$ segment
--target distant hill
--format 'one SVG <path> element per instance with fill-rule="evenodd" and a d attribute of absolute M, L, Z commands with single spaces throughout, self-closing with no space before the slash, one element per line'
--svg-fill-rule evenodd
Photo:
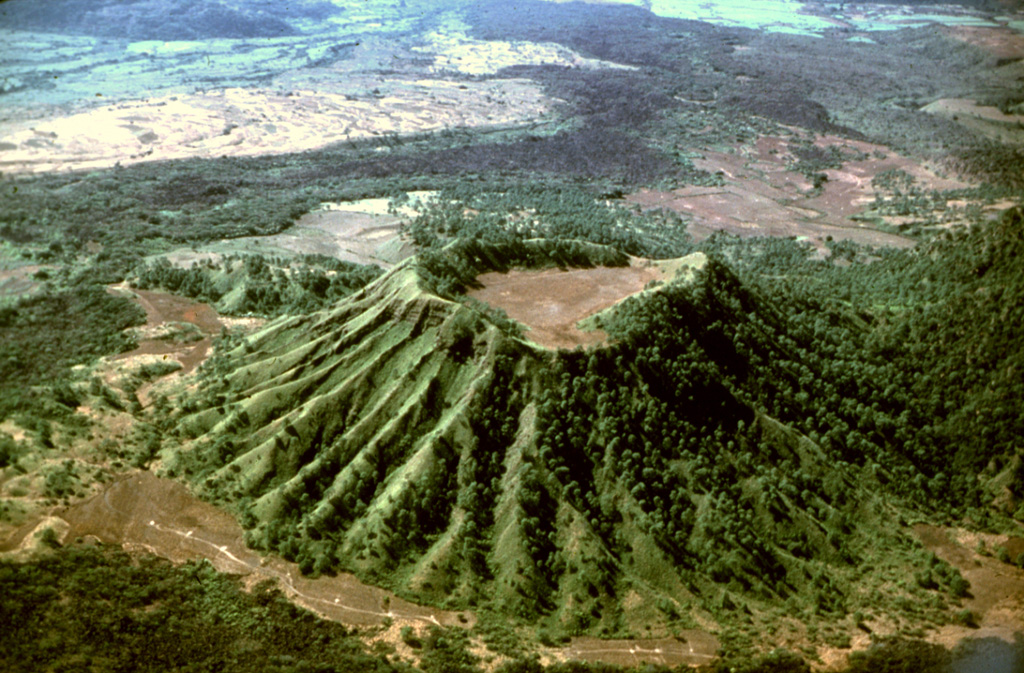
<path fill-rule="evenodd" d="M 298 33 L 293 20 L 306 18 L 321 19 L 340 10 L 334 5 L 320 0 L 302 0 L 288 3 L 258 2 L 247 3 L 213 0 L 191 0 L 187 2 L 167 2 L 163 0 L 48 0 L 41 2 L 30 0 L 5 0 L 0 7 L 0 21 L 6 28 L 73 34 L 138 41 L 147 40 L 173 41 L 218 38 L 252 38 L 288 36 Z"/>

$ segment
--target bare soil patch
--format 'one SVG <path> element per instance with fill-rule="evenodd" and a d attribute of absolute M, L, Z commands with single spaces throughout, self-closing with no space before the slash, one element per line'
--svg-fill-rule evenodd
<path fill-rule="evenodd" d="M 121 545 L 130 550 L 144 551 L 178 562 L 207 558 L 219 571 L 253 577 L 253 581 L 272 579 L 295 602 L 329 619 L 357 626 L 377 626 L 386 618 L 414 623 L 472 626 L 472 614 L 442 611 L 412 604 L 382 589 L 366 585 L 350 574 L 313 579 L 302 576 L 296 565 L 271 556 L 262 557 L 245 547 L 241 528 L 231 515 L 194 497 L 178 482 L 159 478 L 148 471 L 123 476 L 94 497 L 52 513 L 69 525 L 64 541 L 92 537 L 105 543 Z M 29 524 L 1 546 L 0 550 L 16 548 L 33 527 Z"/>
<path fill-rule="evenodd" d="M 884 146 L 864 141 L 853 140 L 833 135 L 825 135 L 816 139 L 815 143 L 821 147 L 836 146 L 869 155 L 869 157 L 860 161 L 849 161 L 844 164 L 844 168 L 867 177 L 867 187 L 877 174 L 890 170 L 903 170 L 910 174 L 924 190 L 945 190 L 965 188 L 973 185 L 955 177 L 944 177 L 927 165 L 923 165 Z"/>
<path fill-rule="evenodd" d="M 147 324 L 159 325 L 170 322 L 185 322 L 194 324 L 205 333 L 214 333 L 219 331 L 221 324 L 218 314 L 211 306 L 183 297 L 163 292 L 143 290 L 132 290 L 140 305 L 147 313 Z"/>
<path fill-rule="evenodd" d="M 997 536 L 982 536 L 954 529 L 919 524 L 913 527 L 923 545 L 943 560 L 956 567 L 970 584 L 969 595 L 963 599 L 963 605 L 976 616 L 978 629 L 955 625 L 945 625 L 929 637 L 934 641 L 950 648 L 965 639 L 996 638 L 1012 643 L 1016 637 L 1024 635 L 1024 570 L 989 556 L 981 555 L 971 546 L 983 538 L 989 550 L 1003 545 L 1009 549 L 1024 549 L 1024 540 L 1015 537 Z"/>
<path fill-rule="evenodd" d="M 692 630 L 680 633 L 680 638 L 614 640 L 605 640 L 589 637 L 574 637 L 569 646 L 559 651 L 558 656 L 563 659 L 602 662 L 627 667 L 639 666 L 645 663 L 674 667 L 686 665 L 691 666 L 705 665 L 715 659 L 719 644 L 717 638 L 707 632 Z"/>
<path fill-rule="evenodd" d="M 174 358 L 182 364 L 181 375 L 188 374 L 199 366 L 208 356 L 213 343 L 213 337 L 218 334 L 224 326 L 215 310 L 209 305 L 167 293 L 142 290 L 131 290 L 132 296 L 146 312 L 147 324 L 142 330 L 143 335 L 159 336 L 169 323 L 186 323 L 197 326 L 202 334 L 202 339 L 189 343 L 182 343 L 175 340 L 156 338 L 142 338 L 135 350 L 119 355 L 114 359 L 127 359 L 145 355 L 161 355 Z"/>
<path fill-rule="evenodd" d="M 1024 144 L 1024 114 L 1006 114 L 996 107 L 979 105 L 976 101 L 965 99 L 939 99 L 922 108 L 923 111 L 950 119 L 969 129 L 976 131 L 998 142 L 1012 144 Z"/>
<path fill-rule="evenodd" d="M 865 211 L 874 200 L 873 178 L 884 171 L 905 170 L 925 189 L 951 189 L 969 186 L 961 181 L 941 177 L 934 172 L 881 146 L 832 136 L 821 136 L 814 141 L 819 147 L 839 146 L 852 153 L 867 155 L 866 159 L 846 161 L 841 168 L 822 171 L 828 179 L 817 192 L 804 175 L 791 169 L 794 158 L 788 138 L 766 136 L 749 145 L 735 147 L 728 151 L 702 150 L 703 158 L 694 160 L 696 168 L 721 173 L 726 183 L 720 187 L 685 187 L 669 191 L 643 190 L 627 197 L 628 201 L 646 208 L 666 208 L 692 217 L 689 232 L 699 242 L 720 229 L 738 236 L 804 237 L 825 256 L 825 243 L 828 239 L 847 240 L 874 246 L 911 247 L 913 239 L 884 231 L 851 218 Z"/>
<path fill-rule="evenodd" d="M 0 269 L 0 297 L 7 296 L 17 296 L 31 293 L 39 287 L 40 283 L 33 277 L 39 271 L 54 267 L 38 265 L 27 265 L 12 269 Z"/>
<path fill-rule="evenodd" d="M 528 327 L 527 338 L 540 345 L 549 348 L 572 348 L 578 345 L 591 345 L 603 342 L 608 336 L 600 331 L 583 332 L 576 326 L 580 320 L 611 306 L 620 300 L 640 291 L 651 281 L 663 279 L 663 273 L 659 268 L 641 260 L 635 260 L 631 266 L 616 268 L 601 267 L 586 269 L 513 270 L 507 273 L 493 272 L 480 275 L 477 280 L 484 286 L 471 292 L 469 296 L 504 310 L 510 317 Z"/>
<path fill-rule="evenodd" d="M 1003 60 L 1010 61 L 1024 58 L 1024 35 L 1008 28 L 960 26 L 951 26 L 943 28 L 944 32 L 950 36 L 978 47 Z"/>

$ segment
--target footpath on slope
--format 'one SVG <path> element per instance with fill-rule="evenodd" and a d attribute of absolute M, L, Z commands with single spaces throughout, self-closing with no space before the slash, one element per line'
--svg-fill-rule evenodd
<path fill-rule="evenodd" d="M 219 572 L 248 576 L 249 587 L 263 580 L 273 580 L 290 600 L 326 618 L 355 627 L 377 627 L 389 619 L 393 625 L 472 627 L 476 620 L 472 613 L 440 610 L 411 603 L 381 588 L 366 585 L 349 573 L 314 578 L 304 577 L 296 565 L 273 556 L 261 556 L 245 546 L 242 529 L 231 515 L 192 496 L 184 485 L 144 470 L 122 476 L 94 497 L 54 511 L 45 520 L 52 523 L 57 518 L 68 525 L 60 537 L 65 544 L 81 539 L 119 545 L 127 550 L 150 553 L 178 563 L 207 558 Z M 647 662 L 671 666 L 704 664 L 714 659 L 719 645 L 717 638 L 703 631 L 685 631 L 680 638 L 609 640 L 586 637 L 574 638 L 564 647 L 546 651 L 552 659 L 597 661 L 629 666 Z M 39 533 L 39 520 L 23 526 L 14 536 L 0 544 L 0 551 L 23 547 L 31 536 Z"/>
<path fill-rule="evenodd" d="M 207 558 L 218 571 L 253 577 L 252 584 L 265 579 L 275 581 L 293 601 L 329 619 L 356 626 L 377 626 L 385 619 L 446 626 L 472 626 L 472 614 L 437 610 L 412 604 L 382 589 L 365 585 L 352 575 L 345 573 L 313 579 L 302 576 L 297 565 L 271 556 L 262 557 L 246 547 L 241 528 L 230 514 L 192 496 L 181 483 L 158 477 L 147 470 L 121 476 L 94 497 L 52 511 L 45 520 L 51 522 L 58 519 L 68 524 L 61 535 L 63 543 L 93 539 L 103 543 L 120 545 L 127 550 L 147 552 L 178 563 Z M 38 520 L 21 527 L 12 537 L 0 544 L 0 550 L 12 550 L 25 545 L 28 537 L 38 533 Z"/>

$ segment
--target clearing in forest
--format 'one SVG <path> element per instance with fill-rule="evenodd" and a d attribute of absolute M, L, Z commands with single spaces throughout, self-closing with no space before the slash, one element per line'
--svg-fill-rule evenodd
<path fill-rule="evenodd" d="M 209 305 L 168 293 L 142 290 L 131 290 L 131 297 L 146 311 L 147 323 L 140 331 L 139 345 L 135 350 L 118 355 L 115 359 L 126 359 L 149 355 L 160 355 L 165 359 L 172 357 L 182 365 L 181 373 L 186 374 L 198 367 L 207 357 L 213 344 L 213 337 L 219 334 L 224 324 L 214 309 Z"/>

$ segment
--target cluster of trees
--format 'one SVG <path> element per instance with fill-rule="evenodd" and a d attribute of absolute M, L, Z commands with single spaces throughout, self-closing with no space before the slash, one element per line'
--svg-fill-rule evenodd
<path fill-rule="evenodd" d="M 673 213 L 662 211 L 639 213 L 599 199 L 591 192 L 575 187 L 522 186 L 503 189 L 463 186 L 446 189 L 405 227 L 405 231 L 420 248 L 418 265 L 429 289 L 445 296 L 455 296 L 474 286 L 479 273 L 516 267 L 539 268 L 554 266 L 562 267 L 621 266 L 628 264 L 628 255 L 662 258 L 682 256 L 692 250 L 683 220 Z"/>
<path fill-rule="evenodd" d="M 158 289 L 215 304 L 220 312 L 230 314 L 250 314 L 273 317 L 283 314 L 303 314 L 319 310 L 356 291 L 384 273 L 378 266 L 359 265 L 320 255 L 305 255 L 292 259 L 267 257 L 260 255 L 233 255 L 218 261 L 203 261 L 186 268 L 174 266 L 163 256 L 140 266 L 133 273 L 132 286 L 143 289 Z"/>
<path fill-rule="evenodd" d="M 732 267 L 759 296 L 769 301 L 801 349 L 798 367 L 811 367 L 810 388 L 800 385 L 812 400 L 822 400 L 836 411 L 782 417 L 842 456 L 866 455 L 892 473 L 894 487 L 917 493 L 919 502 L 940 502 L 957 509 L 977 507 L 984 498 L 976 476 L 1014 453 L 1023 422 L 1013 400 L 1020 400 L 1024 390 L 1010 373 L 1018 369 L 1021 346 L 1013 327 L 1023 284 L 1010 259 L 1021 252 L 1021 210 L 1011 209 L 995 222 L 982 222 L 967 230 L 946 232 L 912 250 L 871 250 L 848 243 L 832 245 L 833 258 L 876 261 L 839 267 L 828 261 L 811 261 L 794 241 L 741 242 L 718 236 L 706 243 L 732 260 Z"/>
<path fill-rule="evenodd" d="M 31 409 L 41 413 L 40 404 L 50 410 L 42 416 L 57 414 L 61 406 L 72 409 L 78 405 L 78 397 L 68 385 L 71 378 L 70 369 L 75 365 L 88 363 L 100 356 L 123 352 L 136 346 L 135 340 L 125 329 L 145 322 L 145 313 L 138 305 L 124 298 L 113 296 L 100 286 L 84 285 L 61 291 L 46 290 L 0 308 L 0 386 L 5 391 L 0 397 L 0 418 Z M 52 394 L 39 396 L 34 389 L 46 385 Z"/>
<path fill-rule="evenodd" d="M 900 169 L 893 169 L 879 174 L 871 181 L 876 195 L 871 207 L 873 212 L 884 215 L 905 216 L 916 216 L 915 220 L 899 227 L 901 232 L 920 238 L 932 237 L 943 233 L 941 226 L 948 211 L 960 224 L 966 217 L 973 225 L 982 223 L 990 216 L 981 209 L 984 204 L 991 204 L 1001 199 L 1012 199 L 1017 191 L 1012 187 L 987 184 L 976 187 L 947 190 L 927 190 L 918 185 L 913 176 Z M 966 208 L 950 203 L 959 201 L 967 202 Z"/>
<path fill-rule="evenodd" d="M 834 145 L 820 147 L 812 142 L 804 141 L 791 144 L 790 149 L 798 161 L 792 168 L 810 178 L 821 173 L 825 170 L 841 168 L 843 164 L 849 161 L 862 161 L 869 157 L 864 153 Z"/>
<path fill-rule="evenodd" d="M 539 612 L 548 612 L 555 608 L 552 599 L 558 587 L 558 578 L 564 568 L 558 554 L 556 518 L 558 503 L 542 482 L 538 468 L 528 461 L 520 474 L 520 489 L 517 495 L 518 517 L 524 550 L 532 563 L 523 569 L 528 580 L 523 587 L 525 601 L 520 606 L 518 616 L 530 617 Z"/>
<path fill-rule="evenodd" d="M 192 162 L 174 165 L 144 165 L 127 169 L 113 169 L 75 178 L 58 175 L 46 175 L 18 181 L 17 188 L 0 191 L 1 212 L 0 237 L 20 243 L 57 243 L 52 247 L 37 254 L 42 260 L 72 260 L 90 247 L 130 253 L 165 242 L 181 243 L 279 232 L 317 205 L 319 201 L 298 189 L 284 195 L 278 193 L 260 194 L 258 189 L 231 175 L 245 172 Z"/>
<path fill-rule="evenodd" d="M 152 556 L 133 557 L 124 552 L 103 547 L 69 546 L 24 563 L 0 562 L 0 618 L 6 627 L 0 637 L 0 667 L 10 672 L 85 668 L 100 671 L 134 670 L 139 671 L 194 670 L 299 672 L 396 671 L 409 669 L 389 663 L 385 656 L 370 654 L 354 631 L 296 607 L 267 582 L 247 592 L 238 579 L 217 572 L 207 561 L 177 566 Z"/>
<path fill-rule="evenodd" d="M 493 505 L 502 491 L 500 483 L 505 469 L 505 457 L 519 430 L 519 418 L 524 402 L 515 372 L 519 359 L 512 353 L 498 353 L 489 380 L 483 384 L 470 412 L 470 422 L 473 438 L 465 459 L 460 462 L 461 479 L 459 483 L 458 506 L 466 513 L 460 536 L 463 548 L 460 557 L 470 570 L 484 579 L 490 578 L 492 574 L 487 562 L 494 519 Z"/>

